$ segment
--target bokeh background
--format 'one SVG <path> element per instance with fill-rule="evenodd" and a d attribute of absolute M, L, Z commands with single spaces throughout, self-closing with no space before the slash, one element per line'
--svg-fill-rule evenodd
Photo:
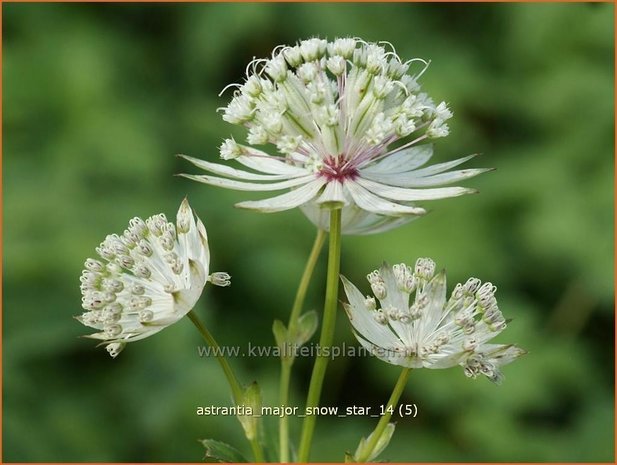
<path fill-rule="evenodd" d="M 84 261 L 108 232 L 122 232 L 130 218 L 164 212 L 171 218 L 186 194 L 210 231 L 213 269 L 232 273 L 232 288 L 208 288 L 197 309 L 223 345 L 272 344 L 272 319 L 285 319 L 314 236 L 313 226 L 297 211 L 268 215 L 233 209 L 233 203 L 260 195 L 219 190 L 171 175 L 196 169 L 172 155 L 181 152 L 215 161 L 221 139 L 239 132 L 215 113 L 230 96 L 216 96 L 226 84 L 239 81 L 252 56 L 267 56 L 275 45 L 309 37 L 358 36 L 370 41 L 389 40 L 403 58 L 422 57 L 433 61 L 421 83 L 435 99 L 448 101 L 455 113 L 449 137 L 438 142 L 436 160 L 441 161 L 476 152 L 484 153 L 468 166 L 490 166 L 498 169 L 465 183 L 480 189 L 481 195 L 430 203 L 431 215 L 392 232 L 370 237 L 349 237 L 344 240 L 342 271 L 355 282 L 364 283 L 364 276 L 384 260 L 413 263 L 418 256 L 429 256 L 448 269 L 450 287 L 472 275 L 497 283 L 501 309 L 514 320 L 498 340 L 527 347 L 530 355 L 505 368 L 506 381 L 498 388 L 485 379 L 467 380 L 460 369 L 413 372 L 402 401 L 418 404 L 418 418 L 399 420 L 396 434 L 383 458 L 393 461 L 614 461 L 613 90 L 613 4 L 150 4 L 3 4 L 3 192 L 4 196 L 3 355 L 3 460 L 8 461 L 201 461 L 203 454 L 198 438 L 217 438 L 248 452 L 235 417 L 201 418 L 194 413 L 199 405 L 229 405 L 229 394 L 217 363 L 197 356 L 199 336 L 187 319 L 127 349 L 114 361 L 90 340 L 77 338 L 88 331 L 71 317 L 80 313 L 79 275 Z M 340 358 L 330 365 L 323 397 L 324 405 L 377 406 L 386 402 L 399 370 L 372 358 Z M 375 426 L 373 418 L 320 418 L 312 459 L 338 460 Z M 274 358 L 231 359 L 243 382 L 258 380 L 269 405 L 276 405 L 279 362 Z M 312 360 L 297 361 L 292 389 L 293 404 L 302 407 Z M 326 260 L 323 253 L 305 307 L 321 309 Z M 337 343 L 356 344 L 341 310 L 337 330 Z M 277 421 L 268 419 L 265 426 L 274 434 Z M 292 419 L 294 439 L 300 424 Z"/>

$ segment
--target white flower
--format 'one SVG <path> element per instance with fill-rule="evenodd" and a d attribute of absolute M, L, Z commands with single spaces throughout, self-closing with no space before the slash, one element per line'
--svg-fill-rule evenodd
<path fill-rule="evenodd" d="M 188 161 L 214 175 L 181 175 L 199 182 L 232 189 L 251 191 L 274 191 L 288 189 L 292 191 L 265 200 L 240 202 L 237 206 L 267 212 L 276 212 L 301 206 L 310 219 L 323 229 L 328 226 L 321 221 L 321 207 L 344 206 L 343 217 L 348 217 L 345 233 L 369 233 L 394 227 L 427 212 L 412 202 L 446 198 L 476 192 L 472 189 L 459 187 L 440 187 L 483 173 L 485 169 L 450 170 L 468 160 L 471 156 L 422 168 L 431 158 L 433 150 L 429 140 L 447 135 L 448 129 L 446 122 L 452 115 L 444 101 L 436 105 L 419 87 L 417 80 L 429 64 L 418 58 L 403 63 L 393 49 L 389 51 L 381 45 L 348 38 L 331 41 L 313 38 L 293 46 L 277 47 L 271 59 L 256 59 L 248 66 L 246 82 L 238 87 L 231 101 L 223 110 L 223 120 L 246 127 L 248 146 L 229 139 L 221 145 L 221 157 L 227 160 L 233 158 L 247 169 L 238 169 L 185 156 Z M 251 146 L 268 144 L 280 154 L 275 156 Z M 409 68 L 418 64 L 421 68 L 412 73 Z"/>
<path fill-rule="evenodd" d="M 76 318 L 85 325 L 100 331 L 87 337 L 101 340 L 112 357 L 116 357 L 127 343 L 145 338 L 176 322 L 190 311 L 198 300 L 207 281 L 223 286 L 230 285 L 230 276 L 225 273 L 214 273 L 209 277 L 209 252 L 206 230 L 199 218 L 195 218 L 186 198 L 178 210 L 176 225 L 167 221 L 164 214 L 154 215 L 144 221 L 140 218 L 133 218 L 122 235 L 110 234 L 96 250 L 102 260 L 87 258 L 81 277 L 82 307 L 87 311 Z"/>
<path fill-rule="evenodd" d="M 447 368 L 459 365 L 463 367 L 466 376 L 475 378 L 479 373 L 484 375 L 497 384 L 504 378 L 499 368 L 522 355 L 526 352 L 515 345 L 491 344 L 486 343 L 506 328 L 506 321 L 498 307 L 495 295 L 496 287 L 489 282 L 483 284 L 476 278 L 471 278 L 464 284 L 457 284 L 450 298 L 446 301 L 446 278 L 445 270 L 434 276 L 435 264 L 431 259 L 420 258 L 414 268 L 401 264 L 390 267 L 386 264 L 367 276 L 372 290 L 381 305 L 378 309 L 374 297 L 364 297 L 356 287 L 345 278 L 341 277 L 349 303 L 344 305 L 358 341 L 374 355 L 386 362 L 411 368 Z"/>

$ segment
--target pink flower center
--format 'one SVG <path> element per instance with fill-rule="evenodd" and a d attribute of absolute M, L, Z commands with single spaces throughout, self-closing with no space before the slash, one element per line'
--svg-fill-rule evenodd
<path fill-rule="evenodd" d="M 323 166 L 318 175 L 324 176 L 328 182 L 337 181 L 342 183 L 346 180 L 354 180 L 359 174 L 357 169 L 352 162 L 351 164 L 342 154 L 335 156 L 328 156 L 323 161 Z"/>

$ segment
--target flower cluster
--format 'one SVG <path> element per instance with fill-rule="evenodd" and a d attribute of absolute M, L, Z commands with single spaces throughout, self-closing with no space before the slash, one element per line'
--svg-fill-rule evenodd
<path fill-rule="evenodd" d="M 349 38 L 337 39 L 331 42 L 314 37 L 292 46 L 277 47 L 270 59 L 256 59 L 249 65 L 245 82 L 237 88 L 231 101 L 223 110 L 223 120 L 247 128 L 246 146 L 228 138 L 220 147 L 220 156 L 226 160 L 234 159 L 250 171 L 237 169 L 189 157 L 184 157 L 197 166 L 215 175 L 182 175 L 199 182 L 238 190 L 259 191 L 293 190 L 264 200 L 241 202 L 236 206 L 268 212 L 281 211 L 301 206 L 309 218 L 321 228 L 326 229 L 321 207 L 343 206 L 344 232 L 360 234 L 382 231 L 423 215 L 426 211 L 412 202 L 453 197 L 476 191 L 459 187 L 437 187 L 466 179 L 487 170 L 475 169 L 448 171 L 472 157 L 467 157 L 423 168 L 433 154 L 430 141 L 448 135 L 447 120 L 453 115 L 444 102 L 437 104 L 421 90 L 417 80 L 429 65 L 420 58 L 402 62 L 393 49 L 389 50 L 382 45 Z M 275 156 L 253 146 L 272 145 L 279 154 Z M 419 64 L 416 73 L 410 70 Z"/>
<path fill-rule="evenodd" d="M 167 221 L 164 214 L 154 215 L 144 221 L 140 217 L 133 218 L 122 235 L 109 234 L 96 250 L 102 260 L 87 258 L 81 277 L 82 307 L 87 311 L 76 318 L 83 324 L 99 331 L 86 337 L 101 340 L 112 357 L 116 357 L 128 342 L 139 340 L 156 333 L 180 319 L 193 308 L 208 280 L 218 285 L 230 285 L 230 277 L 225 273 L 215 273 L 209 276 L 209 251 L 206 231 L 201 221 L 195 218 L 186 198 L 179 208 L 176 225 Z"/>
<path fill-rule="evenodd" d="M 446 279 L 445 270 L 435 275 L 435 264 L 431 259 L 422 258 L 417 260 L 414 268 L 401 264 L 390 267 L 386 264 L 367 276 L 375 297 L 364 297 L 356 287 L 343 276 L 342 280 L 349 303 L 344 305 L 359 342 L 375 355 L 386 362 L 412 368 L 447 368 L 457 365 L 462 366 L 466 376 L 474 378 L 481 373 L 498 384 L 504 378 L 499 368 L 526 353 L 515 345 L 491 344 L 486 343 L 506 328 L 506 322 L 498 306 L 495 296 L 496 288 L 489 281 L 483 284 L 476 278 L 469 278 L 465 284 L 456 284 L 450 298 L 446 300 Z"/>

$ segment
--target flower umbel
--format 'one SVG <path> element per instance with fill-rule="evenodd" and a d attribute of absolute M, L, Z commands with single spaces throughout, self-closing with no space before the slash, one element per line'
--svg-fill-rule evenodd
<path fill-rule="evenodd" d="M 220 154 L 224 160 L 233 159 L 250 170 L 241 170 L 185 156 L 193 164 L 215 175 L 181 175 L 199 182 L 237 190 L 256 191 L 273 191 L 288 189 L 292 191 L 265 200 L 240 202 L 236 206 L 267 212 L 276 212 L 302 206 L 308 217 L 322 229 L 326 229 L 327 215 L 320 215 L 320 207 L 343 206 L 343 223 L 346 233 L 371 233 L 394 227 L 426 213 L 412 202 L 453 197 L 474 192 L 473 188 L 439 187 L 477 175 L 487 169 L 450 170 L 468 160 L 471 156 L 422 168 L 432 156 L 433 148 L 429 141 L 448 135 L 447 120 L 453 115 L 444 102 L 437 104 L 421 90 L 417 81 L 429 64 L 418 58 L 403 63 L 393 49 L 389 50 L 382 45 L 351 38 L 337 39 L 331 42 L 315 37 L 292 46 L 276 47 L 270 59 L 256 59 L 248 66 L 246 81 L 237 88 L 231 101 L 223 110 L 223 120 L 246 127 L 248 146 L 229 138 L 221 145 Z M 253 146 L 272 145 L 279 154 L 275 157 Z"/>
<path fill-rule="evenodd" d="M 176 224 L 168 222 L 164 214 L 154 215 L 144 221 L 140 217 L 133 218 L 122 235 L 109 234 L 96 250 L 102 260 L 87 258 L 81 277 L 82 307 L 87 311 L 76 318 L 83 324 L 99 331 L 86 337 L 102 340 L 111 356 L 115 358 L 127 343 L 145 338 L 176 322 L 191 310 L 200 296 L 206 281 L 211 280 L 213 284 L 226 286 L 230 284 L 230 277 L 225 273 L 214 273 L 209 277 L 209 252 L 206 230 L 201 220 L 195 218 L 186 198 L 178 210 Z"/>
<path fill-rule="evenodd" d="M 481 373 L 494 382 L 499 384 L 504 378 L 499 368 L 526 353 L 516 345 L 492 344 L 486 343 L 506 328 L 506 321 L 498 307 L 495 295 L 496 287 L 489 282 L 483 284 L 476 278 L 471 278 L 464 284 L 456 284 L 450 298 L 446 300 L 446 276 L 444 270 L 435 275 L 435 262 L 426 258 L 417 259 L 415 269 L 403 264 L 391 266 L 385 264 L 367 277 L 376 298 L 363 296 L 357 288 L 345 278 L 341 277 L 349 303 L 344 305 L 358 341 L 374 355 L 389 363 L 411 368 L 447 368 L 459 365 L 463 367 L 466 376 L 474 378 Z"/>

